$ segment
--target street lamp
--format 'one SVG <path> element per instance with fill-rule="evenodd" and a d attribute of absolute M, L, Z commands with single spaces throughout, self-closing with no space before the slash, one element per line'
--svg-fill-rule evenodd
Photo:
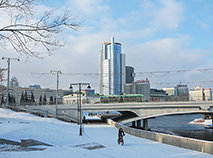
<path fill-rule="evenodd" d="M 72 90 L 74 85 L 78 86 L 79 90 L 77 94 L 77 99 L 78 111 L 77 112 L 81 115 L 77 115 L 79 116 L 78 121 L 80 125 L 80 130 L 79 135 L 82 136 L 82 119 L 81 104 L 81 89 L 83 85 L 87 85 L 87 88 L 90 89 L 91 88 L 89 83 L 71 83 L 69 88 Z"/>
<path fill-rule="evenodd" d="M 2 57 L 2 60 L 7 60 L 8 64 L 8 70 L 7 83 L 7 94 L 6 107 L 8 107 L 9 101 L 9 84 L 10 70 L 10 61 L 12 60 L 21 61 L 17 58 L 12 58 L 6 57 Z"/>
<path fill-rule="evenodd" d="M 56 71 L 57 75 L 57 83 L 56 96 L 56 118 L 57 116 L 57 112 L 58 98 L 58 94 L 59 80 L 59 74 L 61 74 L 63 73 L 59 70 L 51 70 L 50 73 L 55 73 Z"/>

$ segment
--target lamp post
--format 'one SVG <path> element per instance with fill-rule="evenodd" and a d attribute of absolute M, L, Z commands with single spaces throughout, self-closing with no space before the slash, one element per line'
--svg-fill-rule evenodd
<path fill-rule="evenodd" d="M 10 70 L 10 61 L 12 60 L 21 61 L 17 58 L 3 57 L 2 56 L 2 60 L 7 60 L 8 66 L 7 70 L 8 69 L 7 83 L 7 94 L 6 103 L 6 107 L 8 107 L 9 101 L 9 84 Z"/>
<path fill-rule="evenodd" d="M 51 70 L 50 73 L 55 73 L 56 71 L 57 75 L 57 82 L 56 95 L 56 115 L 57 117 L 57 112 L 58 98 L 58 94 L 59 80 L 59 74 L 61 74 L 63 73 L 59 70 Z"/>
<path fill-rule="evenodd" d="M 78 121 L 79 121 L 80 129 L 79 135 L 82 136 L 82 118 L 81 103 L 81 89 L 83 85 L 87 85 L 88 87 L 86 88 L 90 89 L 91 88 L 89 83 L 71 83 L 70 86 L 71 91 L 72 90 L 74 85 L 78 86 L 79 89 L 77 95 L 77 99 L 78 111 L 77 112 L 81 115 L 77 115 L 79 116 Z"/>

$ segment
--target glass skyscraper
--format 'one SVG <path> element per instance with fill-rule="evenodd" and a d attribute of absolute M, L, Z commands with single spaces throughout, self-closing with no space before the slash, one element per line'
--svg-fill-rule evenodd
<path fill-rule="evenodd" d="M 114 42 L 114 37 L 112 37 L 111 40 L 111 42 L 104 42 L 102 45 L 102 49 L 100 53 L 99 60 L 100 60 L 99 64 L 99 75 L 100 81 L 99 79 L 100 87 L 100 94 L 103 95 L 108 95 L 119 94 L 123 92 L 124 92 L 125 88 L 126 76 L 126 71 L 125 54 L 122 54 L 121 44 L 116 42 Z"/>

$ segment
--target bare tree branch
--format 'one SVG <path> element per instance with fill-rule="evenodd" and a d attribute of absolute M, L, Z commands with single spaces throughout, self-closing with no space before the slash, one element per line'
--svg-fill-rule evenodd
<path fill-rule="evenodd" d="M 7 69 L 0 68 L 0 86 L 2 82 L 5 81 L 4 76 L 4 74 Z"/>
<path fill-rule="evenodd" d="M 59 33 L 63 31 L 64 27 L 66 27 L 73 30 L 78 31 L 80 27 L 80 23 L 75 23 L 75 20 L 71 16 L 67 10 L 61 15 L 56 16 L 56 10 L 51 10 L 44 13 L 39 19 L 35 20 L 34 13 L 33 9 L 32 9 L 35 4 L 36 0 L 0 0 L 0 11 L 8 11 L 11 18 L 12 19 L 9 25 L 6 25 L 0 28 L 0 41 L 4 42 L 9 41 L 9 42 L 17 52 L 28 55 L 39 57 L 43 52 L 40 51 L 42 47 L 49 55 L 57 48 L 65 45 L 65 43 L 54 37 Z M 29 20 L 30 16 L 33 20 Z"/>

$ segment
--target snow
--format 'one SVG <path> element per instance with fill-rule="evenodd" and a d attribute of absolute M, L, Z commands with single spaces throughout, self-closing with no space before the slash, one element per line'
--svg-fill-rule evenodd
<path fill-rule="evenodd" d="M 86 120 L 102 120 L 97 116 L 86 116 L 86 118 L 85 116 Z"/>
<path fill-rule="evenodd" d="M 83 126 L 83 136 L 79 136 L 79 126 L 75 124 L 63 122 L 59 120 L 51 118 L 43 118 L 39 117 L 26 113 L 19 113 L 4 109 L 0 109 L 0 138 L 5 139 L 16 141 L 20 142 L 21 139 L 32 139 L 43 142 L 48 144 L 53 145 L 52 147 L 46 146 L 40 147 L 46 149 L 44 150 L 25 151 L 23 150 L 13 150 L 15 147 L 11 145 L 0 144 L 0 158 L 39 158 L 59 158 L 70 157 L 79 158 L 83 157 L 116 158 L 134 158 L 138 157 L 151 158 L 155 157 L 162 158 L 168 158 L 172 157 L 183 158 L 189 157 L 198 158 L 208 158 L 213 157 L 213 155 L 185 149 L 148 140 L 140 138 L 126 134 L 124 138 L 125 142 L 124 146 L 118 145 L 117 142 L 117 130 L 115 127 L 108 125 L 87 125 Z M 1 150 L 6 148 L 11 149 L 10 151 Z M 40 146 L 35 146 L 39 148 Z"/>
<path fill-rule="evenodd" d="M 201 125 L 205 127 L 212 127 L 212 119 L 208 119 L 198 118 L 199 119 L 195 119 L 188 124 L 194 124 Z"/>

